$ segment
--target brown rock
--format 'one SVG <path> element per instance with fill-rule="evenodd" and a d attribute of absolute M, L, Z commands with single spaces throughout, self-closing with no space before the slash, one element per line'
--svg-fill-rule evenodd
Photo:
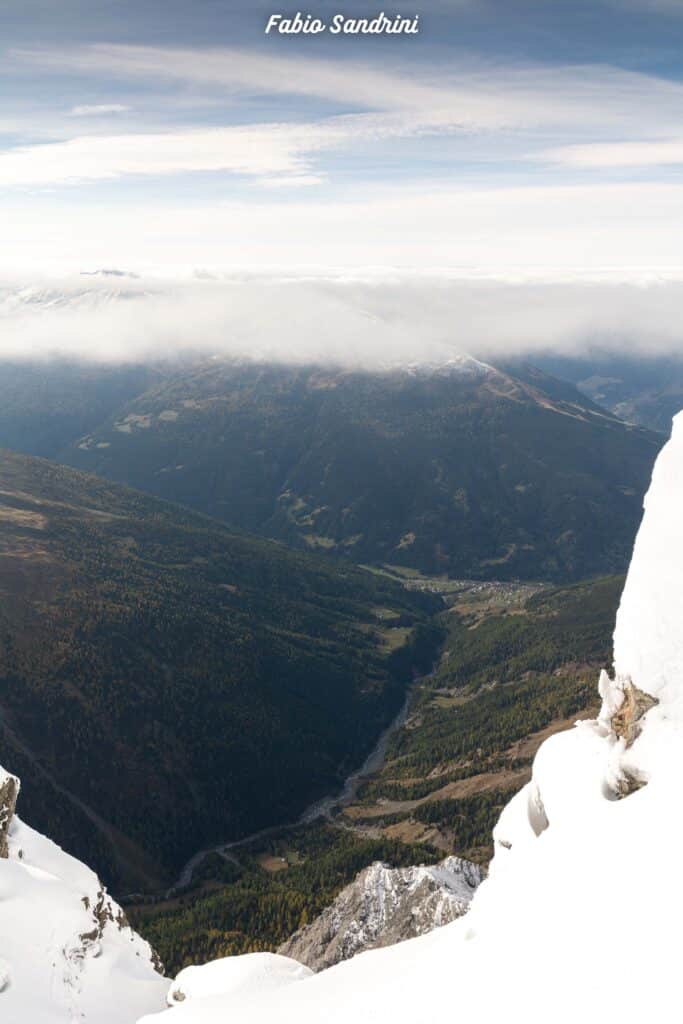
<path fill-rule="evenodd" d="M 622 704 L 612 717 L 611 725 L 616 735 L 620 738 L 625 738 L 627 747 L 631 746 L 641 730 L 640 722 L 645 713 L 658 704 L 658 699 L 639 689 L 629 680 L 624 687 L 624 698 Z"/>
<path fill-rule="evenodd" d="M 0 768 L 0 858 L 8 859 L 8 833 L 15 811 L 17 798 L 19 790 L 19 781 L 16 777 L 3 773 Z"/>

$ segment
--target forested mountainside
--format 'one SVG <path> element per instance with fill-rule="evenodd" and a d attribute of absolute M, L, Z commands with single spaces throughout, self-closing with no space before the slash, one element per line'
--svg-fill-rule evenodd
<path fill-rule="evenodd" d="M 416 686 L 408 720 L 392 737 L 381 773 L 361 790 L 359 801 L 346 809 L 343 820 L 373 830 L 373 834 L 427 844 L 478 861 L 487 861 L 492 854 L 491 832 L 501 810 L 513 793 L 530 778 L 532 759 L 545 737 L 571 727 L 576 719 L 588 717 L 598 709 L 592 679 L 612 662 L 612 630 L 624 577 L 610 577 L 566 587 L 544 588 L 528 596 L 523 586 L 501 595 L 498 587 L 486 584 L 450 595 L 450 609 L 441 616 L 449 629 L 437 669 Z"/>
<path fill-rule="evenodd" d="M 19 362 L 1 361 L 0 366 L 0 448 L 6 448 L 41 457 L 56 458 L 63 448 L 98 426 L 121 407 L 164 378 L 160 368 L 140 365 L 105 365 L 54 359 Z"/>
<path fill-rule="evenodd" d="M 563 581 L 624 569 L 639 517 L 642 496 L 659 443 L 658 436 L 623 423 L 565 384 L 526 366 L 513 373 L 464 357 L 450 366 L 380 373 L 214 362 L 167 377 L 61 453 L 64 462 L 157 494 L 251 530 L 356 562 L 385 563 L 478 578 L 539 578 Z"/>
<path fill-rule="evenodd" d="M 23 810 L 38 827 L 73 852 L 85 857 L 117 886 L 159 886 L 204 842 L 235 837 L 298 814 L 306 803 L 336 784 L 340 773 L 360 762 L 385 722 L 399 708 L 412 669 L 429 667 L 435 642 L 428 618 L 438 598 L 407 592 L 400 584 L 348 566 L 336 567 L 311 554 L 293 553 L 277 543 L 236 533 L 204 517 L 60 465 L 4 451 L 0 455 L 0 735 L 3 763 L 23 777 Z"/>
<path fill-rule="evenodd" d="M 488 583 L 471 584 L 413 579 L 413 586 L 441 586 L 449 608 L 440 615 L 446 638 L 436 670 L 416 683 L 406 724 L 393 735 L 382 770 L 364 784 L 357 798 L 329 823 L 320 822 L 277 832 L 229 852 L 230 861 L 213 852 L 200 864 L 190 887 L 170 901 L 149 899 L 127 908 L 136 927 L 153 943 L 170 972 L 220 956 L 262 950 L 274 950 L 298 928 L 314 920 L 361 869 L 380 859 L 396 867 L 434 862 L 451 853 L 486 865 L 492 854 L 492 830 L 506 802 L 530 777 L 532 760 L 543 739 L 596 712 L 595 677 L 610 660 L 614 620 L 623 580 L 620 576 L 560 588 Z"/>
<path fill-rule="evenodd" d="M 549 354 L 537 358 L 538 364 L 548 372 L 574 384 L 582 393 L 623 420 L 660 432 L 668 437 L 671 431 L 672 418 L 683 407 L 683 356 L 611 353 L 598 351 L 579 357 L 573 357 Z"/>

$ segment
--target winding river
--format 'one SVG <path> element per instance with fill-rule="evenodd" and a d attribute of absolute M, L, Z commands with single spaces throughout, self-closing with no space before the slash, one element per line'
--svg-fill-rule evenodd
<path fill-rule="evenodd" d="M 353 802 L 362 783 L 381 769 L 385 761 L 388 745 L 392 735 L 405 724 L 408 714 L 411 696 L 409 692 L 400 711 L 379 737 L 378 741 L 361 766 L 348 776 L 340 790 L 321 799 L 310 805 L 295 822 L 281 823 L 261 830 L 237 840 L 224 842 L 199 850 L 187 861 L 175 883 L 171 886 L 166 895 L 170 897 L 191 883 L 194 872 L 206 855 L 216 853 L 229 860 L 234 859 L 231 853 L 255 840 L 274 834 L 284 828 L 302 824 L 310 824 L 320 819 L 330 820 L 335 813 Z"/>

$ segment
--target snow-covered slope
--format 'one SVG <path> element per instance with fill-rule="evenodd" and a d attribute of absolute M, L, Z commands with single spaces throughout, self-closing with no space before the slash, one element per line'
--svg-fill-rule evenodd
<path fill-rule="evenodd" d="M 332 904 L 313 922 L 294 935 L 278 951 L 318 971 L 350 958 L 365 950 L 391 945 L 425 933 L 456 920 L 467 911 L 475 891 L 483 878 L 481 869 L 471 862 L 452 856 L 435 865 L 397 868 L 378 862 L 361 871 L 354 881 L 342 890 Z"/>
<path fill-rule="evenodd" d="M 177 1006 L 182 1003 L 204 1001 L 205 1005 L 214 1006 L 219 1013 L 224 1011 L 226 997 L 238 997 L 256 990 L 261 994 L 304 979 L 311 976 L 311 970 L 288 957 L 270 953 L 244 955 L 216 960 L 201 966 L 191 966 L 181 971 L 168 991 L 167 1000 L 169 1006 Z"/>
<path fill-rule="evenodd" d="M 277 988 L 245 984 L 230 994 L 187 1000 L 170 1011 L 170 1024 L 212 1024 L 234 1019 L 242 1024 L 309 1024 L 371 1021 L 375 1024 L 443 1024 L 444 1020 L 480 1020 L 530 1024 L 618 1020 L 622 1024 L 677 1020 L 680 1016 L 680 927 L 683 920 L 683 802 L 683 488 L 683 418 L 678 417 L 672 439 L 658 461 L 623 598 L 615 636 L 616 678 L 600 678 L 603 707 L 600 718 L 548 739 L 536 757 L 532 781 L 507 806 L 496 829 L 496 853 L 489 878 L 479 888 L 467 916 L 430 934 L 387 948 L 371 951 L 294 984 L 282 970 Z M 224 963 L 227 971 L 241 973 L 240 957 Z"/>
<path fill-rule="evenodd" d="M 50 841 L 21 822 L 13 812 L 19 788 L 18 781 L 0 767 L 0 1022 L 11 1024 L 133 1024 L 140 1015 L 163 1007 L 168 983 L 154 967 L 151 947 L 128 927 L 121 910 L 107 894 L 95 874 Z"/>

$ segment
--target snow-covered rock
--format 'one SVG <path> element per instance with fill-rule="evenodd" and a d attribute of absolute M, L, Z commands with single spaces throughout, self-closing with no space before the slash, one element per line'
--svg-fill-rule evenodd
<path fill-rule="evenodd" d="M 618 1021 L 622 1024 L 677 1020 L 680 1016 L 680 931 L 683 918 L 683 802 L 683 418 L 678 417 L 672 438 L 658 460 L 620 609 L 615 636 L 615 678 L 600 677 L 603 708 L 599 718 L 547 739 L 536 756 L 532 781 L 508 804 L 495 831 L 496 851 L 489 876 L 479 887 L 468 914 L 454 923 L 398 945 L 366 952 L 306 979 L 268 991 L 254 985 L 215 999 L 210 1009 L 193 1000 L 172 1011 L 169 1024 L 211 1024 L 228 1020 L 248 1024 L 338 1024 L 365 1021 L 381 1024 L 442 1024 L 446 1020 L 476 1020 L 531 1024 Z"/>
<path fill-rule="evenodd" d="M 152 950 L 128 925 L 121 909 L 108 895 L 95 874 L 50 841 L 21 822 L 13 811 L 20 783 L 0 767 L 0 1021 L 15 1024 L 133 1024 L 141 1014 L 164 1007 L 168 983 L 155 967 Z"/>
<path fill-rule="evenodd" d="M 208 1012 L 215 1005 L 221 1010 L 225 1005 L 226 998 L 244 996 L 254 992 L 272 992 L 290 983 L 303 980 L 312 974 L 309 968 L 289 958 L 273 953 L 249 954 L 217 960 L 201 966 L 193 966 L 183 969 L 172 984 L 167 997 L 168 1006 L 193 1003 L 193 1013 L 198 1005 Z M 180 1020 L 183 1015 L 174 1015 L 174 1020 Z"/>
<path fill-rule="evenodd" d="M 315 971 L 323 970 L 362 951 L 398 943 L 454 921 L 467 911 L 475 891 L 484 876 L 477 865 L 457 857 L 448 857 L 437 865 L 393 869 L 379 861 L 363 870 L 316 920 L 299 931 L 280 947 L 279 952 L 306 965 Z"/>

